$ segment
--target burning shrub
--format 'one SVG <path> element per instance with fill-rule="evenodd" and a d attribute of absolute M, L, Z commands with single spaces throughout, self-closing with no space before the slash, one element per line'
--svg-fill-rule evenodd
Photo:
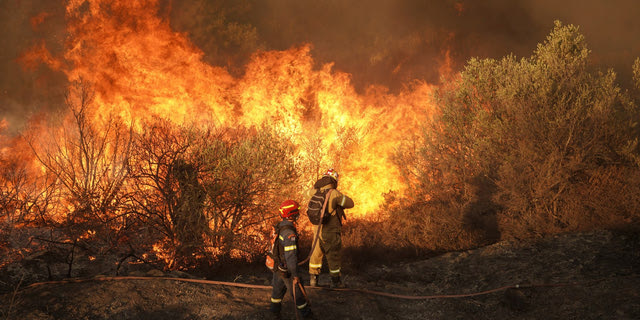
<path fill-rule="evenodd" d="M 15 166 L 20 163 L 1 158 L 0 164 L 9 166 L 2 177 L 0 205 L 4 207 L 0 237 L 4 254 L 7 258 L 13 255 L 5 251 L 17 243 L 12 231 L 18 224 L 32 229 L 25 231 L 30 244 L 18 243 L 23 249 L 29 246 L 50 257 L 43 270 L 70 277 L 80 261 L 88 263 L 95 260 L 119 268 L 129 257 L 146 262 L 156 262 L 170 269 L 183 268 L 212 263 L 224 257 L 250 259 L 265 251 L 270 216 L 275 215 L 274 205 L 299 191 L 296 187 L 298 175 L 294 160 L 293 144 L 265 128 L 226 128 L 210 129 L 176 125 L 171 121 L 155 118 L 137 124 L 135 134 L 115 118 L 97 117 L 91 107 L 92 95 L 86 83 L 79 83 L 68 99 L 69 112 L 63 119 L 66 125 L 34 127 L 27 140 L 37 160 L 36 172 L 41 172 L 42 179 Z M 28 179 L 35 179 L 33 193 Z M 67 270 L 58 270 L 61 263 Z"/>
<path fill-rule="evenodd" d="M 169 268 L 193 264 L 195 260 L 205 255 L 203 247 L 204 237 L 207 233 L 207 220 L 203 212 L 204 200 L 204 191 L 199 179 L 202 169 L 202 163 L 197 160 L 197 151 L 210 137 L 210 131 L 189 128 L 177 126 L 164 119 L 157 118 L 141 123 L 141 132 L 135 135 L 135 145 L 132 157 L 131 176 L 133 181 L 128 210 L 138 219 L 139 233 L 132 235 L 131 244 L 136 256 L 147 255 L 154 253 L 165 261 Z"/>
<path fill-rule="evenodd" d="M 231 257 L 236 256 L 252 257 L 265 250 L 268 242 L 263 236 L 270 233 L 268 220 L 277 214 L 276 207 L 282 200 L 300 191 L 296 189 L 298 175 L 294 160 L 293 145 L 285 139 L 277 136 L 266 127 L 249 129 L 230 129 L 210 144 L 203 151 L 203 157 L 208 165 L 204 183 L 209 202 L 206 210 L 213 237 L 213 246 L 222 248 L 223 253 Z"/>
<path fill-rule="evenodd" d="M 33 243 L 42 244 L 40 250 L 56 252 L 68 267 L 66 276 L 71 276 L 78 251 L 91 255 L 103 254 L 114 247 L 122 234 L 119 231 L 126 227 L 126 216 L 122 215 L 122 206 L 124 194 L 123 186 L 128 176 L 128 158 L 131 139 L 130 130 L 116 117 L 109 115 L 96 116 L 93 103 L 94 93 L 89 83 L 78 81 L 73 84 L 66 97 L 66 113 L 61 115 L 61 123 L 43 122 L 39 127 L 35 125 L 24 135 L 36 160 L 29 164 L 34 166 L 31 177 L 37 183 L 35 198 L 30 199 L 28 213 Z"/>
<path fill-rule="evenodd" d="M 290 145 L 265 129 L 219 129 L 205 130 L 177 126 L 158 118 L 155 122 L 145 122 L 141 135 L 137 135 L 132 175 L 136 181 L 130 209 L 140 219 L 140 227 L 146 230 L 145 241 L 135 241 L 143 245 L 142 252 L 153 252 L 164 260 L 168 268 L 179 268 L 212 263 L 223 257 L 235 257 L 250 258 L 262 252 L 266 242 L 262 237 L 267 234 L 268 216 L 273 210 L 273 204 L 281 200 L 283 194 L 294 192 L 293 186 L 297 178 Z"/>

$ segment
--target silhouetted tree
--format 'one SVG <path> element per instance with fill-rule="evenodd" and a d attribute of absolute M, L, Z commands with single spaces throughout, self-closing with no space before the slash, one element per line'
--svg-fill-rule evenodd
<path fill-rule="evenodd" d="M 130 211 L 138 218 L 140 227 L 136 247 L 139 255 L 155 250 L 157 255 L 164 259 L 169 269 L 192 265 L 205 254 L 204 249 L 206 245 L 205 239 L 209 229 L 207 221 L 203 214 L 203 207 L 205 199 L 205 193 L 199 181 L 199 177 L 202 166 L 198 160 L 196 151 L 211 138 L 209 131 L 192 129 L 174 124 L 164 119 L 156 118 L 141 124 L 141 130 L 136 136 L 132 164 L 132 177 L 136 182 L 132 187 L 134 191 L 130 204 Z"/>
<path fill-rule="evenodd" d="M 98 254 L 110 249 L 117 244 L 121 229 L 126 228 L 126 214 L 121 210 L 124 193 L 123 186 L 128 175 L 128 162 L 131 140 L 130 129 L 117 119 L 108 115 L 103 118 L 98 116 L 95 105 L 93 105 L 94 93 L 89 82 L 79 81 L 74 83 L 66 96 L 67 111 L 61 124 L 49 123 L 44 135 L 31 135 L 28 140 L 38 162 L 53 179 L 52 191 L 57 203 L 46 210 L 47 218 L 43 220 L 52 231 L 46 240 L 53 244 L 67 248 L 65 259 L 69 266 L 67 275 L 71 276 L 76 249 L 82 249 L 92 254 Z"/>

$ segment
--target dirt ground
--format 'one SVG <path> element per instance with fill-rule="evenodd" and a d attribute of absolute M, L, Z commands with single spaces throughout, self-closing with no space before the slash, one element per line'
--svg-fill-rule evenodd
<path fill-rule="evenodd" d="M 590 233 L 561 235 L 530 242 L 504 242 L 473 250 L 449 253 L 417 261 L 382 264 L 376 263 L 359 270 L 345 270 L 348 289 L 338 291 L 325 288 L 307 288 L 316 319 L 640 319 L 640 233 L 603 231 Z M 25 284 L 21 289 L 1 295 L 0 319 L 269 319 L 270 273 L 265 269 L 242 270 L 223 279 L 210 279 L 257 285 L 256 289 L 158 278 L 108 280 L 104 278 L 72 283 L 44 284 L 30 287 Z M 283 307 L 282 319 L 296 319 L 291 299 L 286 297 Z M 155 271 L 146 276 L 175 277 Z M 324 274 L 320 285 L 329 284 L 328 276 Z M 388 297 L 384 293 L 398 294 L 404 297 Z"/>

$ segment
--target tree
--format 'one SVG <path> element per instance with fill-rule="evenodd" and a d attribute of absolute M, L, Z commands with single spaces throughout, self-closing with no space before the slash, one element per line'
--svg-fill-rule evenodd
<path fill-rule="evenodd" d="M 607 189 L 623 181 L 632 182 L 629 177 L 638 174 L 637 122 L 639 109 L 626 93 L 616 85 L 614 71 L 596 72 L 590 70 L 588 58 L 590 52 L 577 27 L 556 22 L 553 31 L 528 59 L 517 60 L 512 55 L 501 59 L 471 59 L 457 80 L 442 87 L 437 93 L 439 113 L 434 122 L 425 124 L 421 145 L 415 150 L 416 160 L 412 162 L 398 154 L 398 161 L 406 165 L 406 175 L 412 174 L 415 190 L 421 190 L 413 200 L 445 204 L 438 207 L 468 227 L 473 225 L 491 229 L 490 221 L 498 221 L 503 237 L 523 237 L 551 232 L 588 229 L 622 222 L 636 214 L 626 209 L 620 213 L 607 203 L 616 192 Z M 629 208 L 637 208 L 637 200 L 626 202 Z M 639 188 L 628 188 L 636 200 Z"/>
<path fill-rule="evenodd" d="M 24 140 L 19 137 L 13 137 L 0 135 L 0 250 L 1 254 L 0 267 L 21 256 L 21 252 L 27 252 L 32 249 L 28 244 L 31 229 L 38 221 L 41 205 L 46 204 L 48 192 L 40 188 L 37 177 L 32 154 L 29 153 L 28 145 L 25 149 Z"/>
<path fill-rule="evenodd" d="M 209 264 L 224 258 L 250 258 L 264 251 L 270 218 L 275 217 L 277 205 L 284 199 L 296 194 L 295 182 L 297 178 L 293 157 L 293 148 L 291 143 L 276 137 L 274 133 L 264 128 L 217 128 L 204 130 L 192 127 L 175 125 L 167 120 L 157 119 L 143 124 L 140 133 L 136 135 L 136 145 L 132 163 L 132 176 L 136 179 L 135 194 L 132 198 L 131 209 L 140 220 L 141 231 L 138 235 L 147 241 L 137 241 L 146 245 L 141 251 L 155 250 L 156 254 L 165 260 L 166 267 L 171 269 L 197 266 L 203 263 Z"/>
<path fill-rule="evenodd" d="M 204 185 L 210 202 L 206 208 L 214 238 L 212 243 L 226 256 L 234 253 L 250 257 L 263 251 L 268 241 L 264 237 L 270 233 L 268 221 L 277 215 L 277 207 L 283 201 L 299 194 L 296 183 L 298 178 L 294 158 L 294 148 L 291 142 L 279 137 L 265 127 L 259 128 L 244 128 L 224 130 L 221 135 L 203 150 L 203 160 L 207 165 Z"/>
<path fill-rule="evenodd" d="M 141 130 L 135 136 L 135 145 L 132 157 L 132 177 L 135 181 L 129 209 L 138 219 L 140 227 L 136 243 L 137 256 L 154 251 L 166 264 L 167 268 L 171 269 L 194 265 L 198 259 L 205 255 L 205 239 L 209 231 L 207 220 L 203 213 L 205 197 L 204 190 L 199 181 L 203 164 L 198 160 L 197 151 L 207 144 L 211 137 L 210 132 L 175 125 L 166 119 L 156 118 L 141 124 Z"/>
<path fill-rule="evenodd" d="M 65 100 L 68 112 L 59 128 L 53 122 L 48 129 L 43 129 L 48 134 L 38 136 L 36 132 L 27 139 L 38 162 L 53 179 L 53 191 L 58 203 L 56 207 L 47 209 L 47 227 L 53 229 L 48 239 L 41 239 L 58 246 L 67 247 L 68 276 L 71 276 L 72 268 L 76 249 L 81 248 L 92 254 L 103 253 L 117 244 L 120 230 L 126 226 L 126 216 L 122 210 L 124 192 L 123 187 L 128 176 L 128 164 L 131 142 L 131 133 L 129 128 L 116 118 L 108 115 L 104 118 L 99 118 L 93 105 L 94 93 L 90 84 L 81 80 L 73 84 L 66 96 Z M 101 244 L 91 246 L 88 244 L 96 242 Z"/>

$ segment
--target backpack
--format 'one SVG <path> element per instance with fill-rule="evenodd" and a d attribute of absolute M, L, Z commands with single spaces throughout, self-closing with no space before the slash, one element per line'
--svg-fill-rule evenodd
<path fill-rule="evenodd" d="M 275 234 L 273 240 L 272 238 L 272 243 L 270 251 L 266 254 L 265 265 L 272 271 L 276 271 L 275 269 L 279 267 L 281 271 L 286 271 L 281 269 L 284 264 L 281 259 L 282 255 L 280 248 L 281 248 L 279 237 L 281 230 L 289 229 L 294 231 L 295 234 L 295 228 L 289 225 L 285 225 L 279 228 L 277 224 L 274 227 Z"/>
<path fill-rule="evenodd" d="M 311 198 L 308 204 L 307 209 L 307 215 L 310 221 L 313 225 L 326 224 L 329 220 L 331 213 L 325 215 L 327 202 L 329 198 L 329 192 L 334 189 L 328 188 L 326 189 L 316 189 L 315 193 Z"/>

